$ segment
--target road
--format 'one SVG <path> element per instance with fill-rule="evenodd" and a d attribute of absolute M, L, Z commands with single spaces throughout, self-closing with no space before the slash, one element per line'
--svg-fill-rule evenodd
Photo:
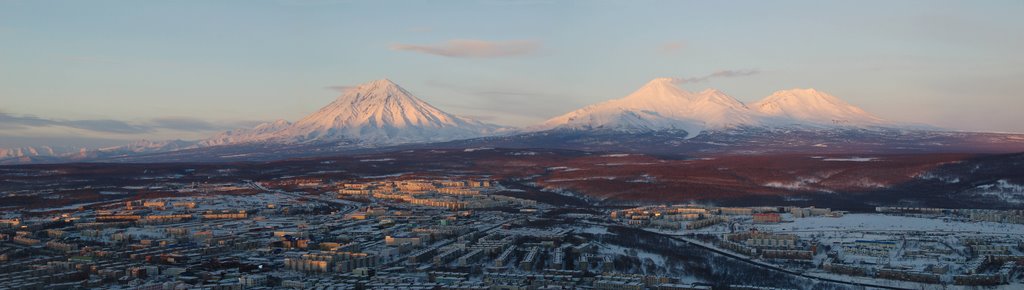
<path fill-rule="evenodd" d="M 699 242 L 680 236 L 662 233 L 645 229 L 637 229 L 649 233 L 658 235 L 690 245 L 700 248 L 762 268 L 794 276 L 797 276 L 818 281 L 866 288 L 908 290 L 916 288 L 906 288 L 868 283 L 841 280 L 816 276 L 780 267 L 775 265 L 753 260 L 745 256 L 727 251 Z M 607 227 L 611 226 L 626 227 L 619 224 L 611 224 L 584 222 L 588 224 Z"/>
<path fill-rule="evenodd" d="M 245 180 L 244 182 L 250 187 L 257 190 L 287 195 L 297 198 L 305 198 L 312 199 L 332 205 L 339 208 L 339 214 L 344 215 L 353 212 L 363 205 L 362 203 L 326 197 L 319 195 L 309 195 L 304 192 L 299 193 L 295 192 L 289 192 L 277 189 L 271 189 L 251 180 Z"/>

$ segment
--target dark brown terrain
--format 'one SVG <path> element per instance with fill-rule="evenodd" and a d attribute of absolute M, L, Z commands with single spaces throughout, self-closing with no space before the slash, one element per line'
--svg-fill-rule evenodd
<path fill-rule="evenodd" d="M 173 196 L 208 185 L 225 184 L 244 184 L 247 180 L 285 184 L 304 179 L 339 182 L 373 178 L 403 178 L 458 176 L 485 176 L 498 180 L 510 190 L 501 194 L 522 196 L 559 204 L 582 205 L 615 205 L 661 203 L 701 203 L 721 205 L 811 205 L 851 210 L 870 210 L 875 206 L 953 207 L 964 208 L 1024 208 L 1024 154 L 775 154 L 771 155 L 727 154 L 700 158 L 671 155 L 619 154 L 550 149 L 423 149 L 386 153 L 262 162 L 126 164 L 114 163 L 88 163 L 10 166 L 0 167 L 0 207 L 49 208 L 105 201 L 109 202 L 162 196 Z M 242 187 L 217 190 L 221 194 L 252 194 L 258 190 Z M 295 189 L 312 193 L 335 191 L 332 187 Z"/>

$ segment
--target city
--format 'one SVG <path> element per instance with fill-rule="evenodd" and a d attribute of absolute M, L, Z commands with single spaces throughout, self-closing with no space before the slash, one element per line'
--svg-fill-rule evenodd
<path fill-rule="evenodd" d="M 825 290 L 859 287 L 902 289 L 966 286 L 995 286 L 1021 283 L 1024 257 L 1024 211 L 881 207 L 872 212 L 833 211 L 827 208 L 785 206 L 722 207 L 694 205 L 579 207 L 558 206 L 525 197 L 486 176 L 444 176 L 424 178 L 389 175 L 349 180 L 329 180 L 298 176 L 267 180 L 188 184 L 154 181 L 147 187 L 174 188 L 174 196 L 16 211 L 6 210 L 0 224 L 0 289 L 76 289 L 80 287 L 115 289 L 249 289 L 272 288 L 315 289 L 678 289 L 788 289 L 784 286 L 815 285 Z M 730 271 L 747 271 L 749 285 L 734 277 L 725 285 L 718 280 Z M 757 286 L 767 279 L 778 287 Z"/>

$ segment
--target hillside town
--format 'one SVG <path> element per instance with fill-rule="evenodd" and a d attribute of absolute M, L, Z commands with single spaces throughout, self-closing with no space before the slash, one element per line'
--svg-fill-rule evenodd
<path fill-rule="evenodd" d="M 812 207 L 722 207 L 690 205 L 630 207 L 559 207 L 537 198 L 521 194 L 485 177 L 418 178 L 386 176 L 336 181 L 298 177 L 230 183 L 173 185 L 182 195 L 5 212 L 0 220 L 0 289 L 582 289 L 800 289 L 812 284 L 829 290 L 872 285 L 898 289 L 941 286 L 1020 286 L 1023 254 L 1024 213 L 1016 211 L 881 207 L 874 213 L 855 213 Z M 751 272 L 749 279 L 723 283 L 715 278 L 731 270 Z M 707 265 L 721 264 L 721 270 Z"/>

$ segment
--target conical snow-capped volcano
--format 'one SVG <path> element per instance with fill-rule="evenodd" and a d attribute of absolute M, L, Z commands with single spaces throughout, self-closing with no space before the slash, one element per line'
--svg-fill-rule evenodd
<path fill-rule="evenodd" d="M 582 108 L 548 120 L 534 130 L 546 130 L 558 128 L 581 129 L 646 130 L 685 129 L 692 137 L 705 128 L 722 128 L 756 123 L 755 119 L 750 116 L 749 109 L 740 102 L 718 90 L 708 90 L 695 94 L 676 86 L 671 78 L 658 78 L 649 82 L 639 89 L 624 98 L 611 100 Z"/>
<path fill-rule="evenodd" d="M 789 90 L 781 90 L 749 106 L 755 111 L 768 118 L 772 118 L 774 122 L 785 122 L 797 124 L 840 126 L 875 126 L 892 125 L 891 123 L 829 94 L 813 89 L 791 89 Z"/>
<path fill-rule="evenodd" d="M 336 100 L 318 111 L 300 120 L 281 132 L 300 141 L 347 138 L 378 143 L 398 143 L 448 140 L 475 137 L 493 132 L 498 126 L 485 124 L 478 121 L 449 114 L 421 100 L 388 79 L 381 79 L 362 84 L 346 92 Z"/>
<path fill-rule="evenodd" d="M 432 142 L 477 137 L 493 133 L 500 129 L 497 125 L 486 124 L 472 119 L 456 116 L 445 112 L 420 99 L 388 79 L 382 79 L 361 84 L 348 90 L 335 100 L 316 112 L 293 123 L 282 121 L 263 124 L 252 130 L 242 131 L 236 134 L 221 134 L 219 140 L 226 144 L 256 142 L 297 143 L 323 141 L 346 140 L 378 145 L 421 142 Z"/>

